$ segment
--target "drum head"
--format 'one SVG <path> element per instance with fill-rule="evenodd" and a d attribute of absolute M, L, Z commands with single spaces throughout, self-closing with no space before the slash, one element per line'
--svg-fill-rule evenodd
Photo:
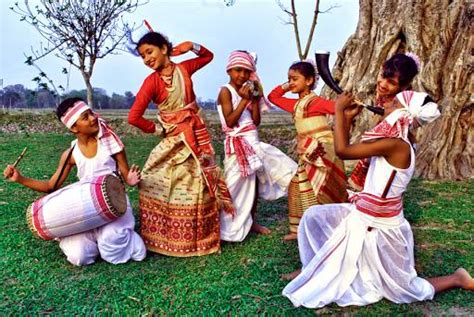
<path fill-rule="evenodd" d="M 111 209 L 114 214 L 118 216 L 122 216 L 125 212 L 127 208 L 127 201 L 126 197 L 125 188 L 121 181 L 116 177 L 112 175 L 108 175 L 104 181 L 105 189 L 105 193 L 107 197 L 107 203 Z"/>

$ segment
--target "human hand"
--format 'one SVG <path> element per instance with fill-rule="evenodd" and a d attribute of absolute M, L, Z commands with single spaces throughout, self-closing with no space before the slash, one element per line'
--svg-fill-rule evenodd
<path fill-rule="evenodd" d="M 344 109 L 344 117 L 345 117 L 347 121 L 352 122 L 355 117 L 360 114 L 362 110 L 362 106 L 356 105 L 357 104 L 353 104 Z"/>
<path fill-rule="evenodd" d="M 290 89 L 289 82 L 286 82 L 282 84 L 281 87 L 285 92 L 289 91 Z"/>
<path fill-rule="evenodd" d="M 134 186 L 138 184 L 141 180 L 141 173 L 139 168 L 138 165 L 132 165 L 127 176 L 126 183 L 130 186 Z"/>
<path fill-rule="evenodd" d="M 354 102 L 354 98 L 351 92 L 344 92 L 340 94 L 339 94 L 336 99 L 335 102 L 335 110 L 338 111 L 343 111 L 347 108 L 351 107 L 352 109 Z"/>
<path fill-rule="evenodd" d="M 173 48 L 170 54 L 170 56 L 178 56 L 184 54 L 193 49 L 193 42 L 189 41 L 185 41 L 185 42 L 179 44 L 174 47 Z"/>
<path fill-rule="evenodd" d="M 237 92 L 238 92 L 238 95 L 243 99 L 250 100 L 251 98 L 251 88 L 249 84 L 245 83 L 244 83 Z"/>
<path fill-rule="evenodd" d="M 4 178 L 8 180 L 13 182 L 17 182 L 20 176 L 21 176 L 18 170 L 12 165 L 8 165 L 3 172 Z"/>
<path fill-rule="evenodd" d="M 254 98 L 257 100 L 261 100 L 259 99 L 263 97 L 263 87 L 259 81 L 254 81 L 254 83 L 256 86 L 256 91 L 258 91 L 258 96 L 254 95 Z"/>

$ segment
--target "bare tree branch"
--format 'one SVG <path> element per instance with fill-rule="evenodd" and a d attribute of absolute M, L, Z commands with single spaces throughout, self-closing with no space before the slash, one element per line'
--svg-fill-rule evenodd
<path fill-rule="evenodd" d="M 32 25 L 51 47 L 47 49 L 42 48 L 38 51 L 32 50 L 33 56 L 26 61 L 31 65 L 52 52 L 58 57 L 66 61 L 81 72 L 88 91 L 88 102 L 93 105 L 91 79 L 96 61 L 112 53 L 123 44 L 126 36 L 124 28 L 125 24 L 121 18 L 124 13 L 131 13 L 139 6 L 145 4 L 149 0 L 116 0 L 112 1 L 94 0 L 83 1 L 79 0 L 39 0 L 39 4 L 33 6 L 28 0 L 24 0 L 23 7 L 17 3 L 9 9 L 21 16 L 21 20 Z"/>
<path fill-rule="evenodd" d="M 291 0 L 291 6 L 292 12 L 291 17 L 292 15 L 293 24 L 295 35 L 296 43 L 299 57 L 301 58 L 299 59 L 303 59 L 303 58 L 300 39 L 298 25 L 296 10 L 295 5 L 295 0 Z"/>
<path fill-rule="evenodd" d="M 319 0 L 316 0 L 315 3 L 315 8 L 312 22 L 311 27 L 306 44 L 305 50 L 303 55 L 302 58 L 303 60 L 307 58 L 311 44 L 315 28 L 316 27 L 319 10 Z"/>
<path fill-rule="evenodd" d="M 338 4 L 333 4 L 335 5 L 332 5 L 327 9 L 323 11 L 319 11 L 319 13 L 323 13 L 322 14 L 330 12 L 331 10 L 337 8 L 342 7 Z"/>

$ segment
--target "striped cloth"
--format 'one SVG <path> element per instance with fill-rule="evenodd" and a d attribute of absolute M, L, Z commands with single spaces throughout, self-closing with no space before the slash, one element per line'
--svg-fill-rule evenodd
<path fill-rule="evenodd" d="M 113 155 L 120 152 L 124 150 L 124 145 L 118 136 L 111 128 L 102 117 L 98 117 L 99 129 L 98 137 L 102 144 L 110 155 Z"/>

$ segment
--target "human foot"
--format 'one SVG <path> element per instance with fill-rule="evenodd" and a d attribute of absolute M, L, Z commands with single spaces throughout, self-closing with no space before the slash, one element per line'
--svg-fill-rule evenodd
<path fill-rule="evenodd" d="M 258 233 L 256 234 L 269 235 L 271 232 L 271 230 L 259 224 L 254 222 L 252 225 L 251 230 L 253 232 Z"/>
<path fill-rule="evenodd" d="M 454 273 L 458 281 L 460 287 L 464 289 L 473 291 L 474 289 L 474 280 L 468 272 L 463 268 L 458 268 Z"/>
<path fill-rule="evenodd" d="M 297 238 L 297 233 L 290 233 L 286 235 L 283 238 L 284 241 L 289 241 L 298 239 Z"/>
<path fill-rule="evenodd" d="M 292 280 L 298 276 L 301 272 L 301 269 L 299 269 L 295 271 L 290 273 L 281 275 L 281 280 L 287 281 Z"/>

